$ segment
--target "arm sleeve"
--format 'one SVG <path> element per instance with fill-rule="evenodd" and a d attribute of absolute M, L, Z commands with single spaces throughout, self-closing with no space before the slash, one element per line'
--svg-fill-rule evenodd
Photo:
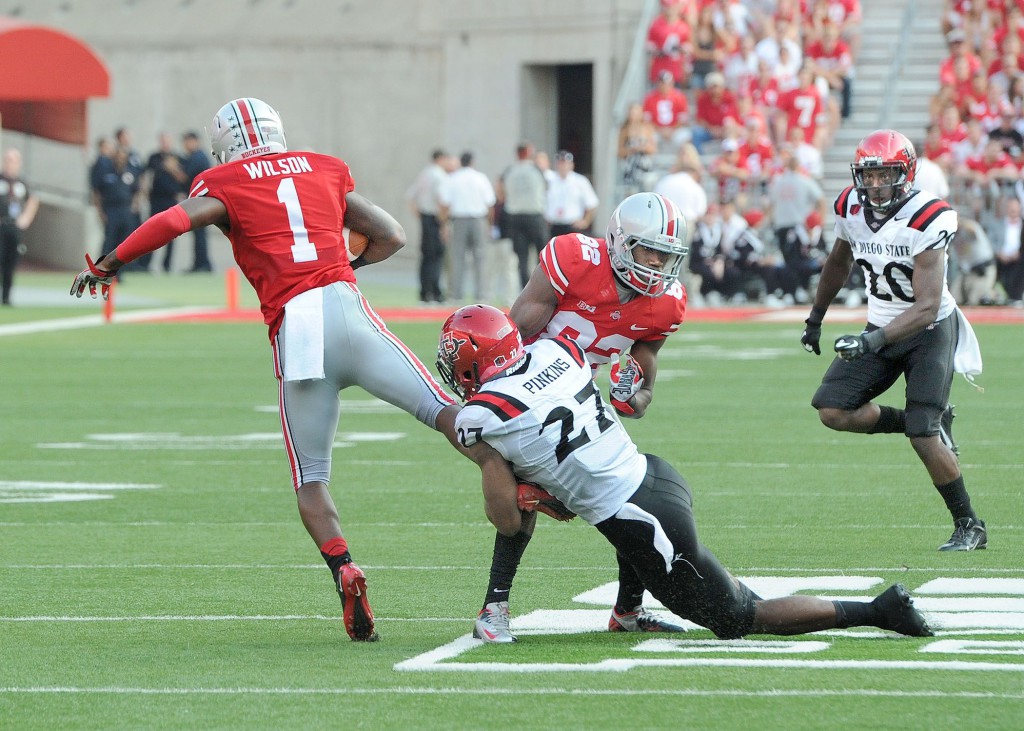
<path fill-rule="evenodd" d="M 115 253 L 118 259 L 123 262 L 128 263 L 145 254 L 157 250 L 178 236 L 191 230 L 191 222 L 186 212 L 178 204 L 150 218 L 131 234 L 124 242 L 117 246 Z"/>

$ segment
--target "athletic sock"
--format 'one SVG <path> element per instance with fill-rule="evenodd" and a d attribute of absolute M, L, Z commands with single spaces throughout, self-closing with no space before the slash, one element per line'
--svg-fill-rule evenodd
<path fill-rule="evenodd" d="M 934 485 L 942 498 L 955 521 L 964 518 L 971 518 L 977 521 L 977 516 L 971 507 L 971 501 L 964 484 L 963 476 L 959 475 L 955 480 L 943 485 Z"/>
<path fill-rule="evenodd" d="M 836 600 L 832 602 L 836 610 L 836 627 L 841 629 L 850 627 L 869 626 L 876 626 L 877 612 L 873 604 L 864 602 Z"/>
<path fill-rule="evenodd" d="M 621 554 L 617 554 L 619 569 L 618 579 L 619 585 L 615 608 L 619 613 L 630 612 L 637 606 L 642 605 L 645 587 L 630 563 L 624 560 Z"/>
<path fill-rule="evenodd" d="M 889 433 L 904 433 L 906 425 L 906 415 L 905 410 L 887 406 L 880 406 L 880 415 L 876 423 L 867 432 L 868 434 Z"/>
<path fill-rule="evenodd" d="M 351 557 L 349 553 L 347 543 L 344 538 L 339 536 L 328 540 L 320 548 L 321 554 L 335 578 L 343 565 L 351 562 Z"/>
<path fill-rule="evenodd" d="M 521 531 L 511 537 L 496 533 L 488 588 L 483 605 L 496 602 L 508 601 L 511 587 L 522 556 L 533 535 Z"/>

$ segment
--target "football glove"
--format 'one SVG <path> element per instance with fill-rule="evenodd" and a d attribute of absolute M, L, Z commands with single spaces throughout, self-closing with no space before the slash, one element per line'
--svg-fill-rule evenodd
<path fill-rule="evenodd" d="M 820 348 L 821 326 L 825 313 L 823 308 L 813 307 L 809 316 L 805 321 L 805 328 L 801 336 L 800 341 L 806 351 L 817 355 L 821 354 Z"/>
<path fill-rule="evenodd" d="M 541 487 L 532 483 L 520 482 L 518 486 L 518 505 L 521 510 L 529 512 L 538 511 L 560 521 L 569 521 L 576 517 L 576 513 L 572 512 L 557 498 Z"/>
<path fill-rule="evenodd" d="M 821 322 L 813 322 L 809 317 L 805 322 L 805 328 L 801 336 L 800 341 L 806 351 L 817 355 L 821 354 L 820 346 L 821 328 Z"/>
<path fill-rule="evenodd" d="M 80 299 L 87 285 L 91 296 L 94 300 L 97 295 L 97 285 L 101 285 L 101 293 L 104 300 L 108 300 L 110 288 L 116 273 L 101 270 L 97 267 L 98 263 L 104 261 L 102 256 L 98 262 L 94 262 L 87 252 L 85 258 L 88 267 L 77 275 L 69 292 Z"/>
<path fill-rule="evenodd" d="M 621 413 L 628 416 L 633 414 L 636 410 L 628 402 L 640 389 L 644 383 L 643 372 L 639 363 L 630 355 L 625 356 L 625 366 L 621 365 L 619 361 L 612 363 L 610 371 L 610 398 L 612 406 Z"/>
<path fill-rule="evenodd" d="M 845 335 L 838 338 L 835 342 L 834 349 L 839 357 L 849 361 L 854 360 L 868 353 L 878 352 L 884 344 L 885 338 L 883 331 L 879 329 L 857 335 Z"/>

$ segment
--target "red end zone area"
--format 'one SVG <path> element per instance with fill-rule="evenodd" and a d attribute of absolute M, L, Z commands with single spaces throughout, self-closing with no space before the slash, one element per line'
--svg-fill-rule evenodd
<path fill-rule="evenodd" d="M 739 322 L 802 323 L 810 310 L 806 307 L 777 309 L 746 307 L 687 310 L 685 322 Z M 169 313 L 165 312 L 146 319 L 152 322 L 233 322 L 250 322 L 263 320 L 259 309 L 236 309 L 226 308 L 197 312 Z M 443 322 L 456 308 L 437 307 L 431 308 L 412 308 L 377 308 L 378 314 L 388 322 L 413 322 L 428 321 Z M 972 324 L 1024 324 L 1024 309 L 1012 307 L 968 307 L 962 309 Z M 838 307 L 829 310 L 826 322 L 865 322 L 867 308 L 852 308 Z"/>

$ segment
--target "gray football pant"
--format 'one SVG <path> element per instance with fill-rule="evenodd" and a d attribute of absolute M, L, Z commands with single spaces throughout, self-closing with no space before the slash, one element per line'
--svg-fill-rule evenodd
<path fill-rule="evenodd" d="M 353 284 L 337 283 L 323 288 L 324 378 L 289 381 L 283 379 L 284 361 L 287 351 L 287 317 L 274 341 L 275 369 L 280 388 L 280 411 L 284 440 L 295 488 L 313 481 L 330 483 L 331 456 L 341 410 L 338 391 L 354 385 L 404 410 L 429 427 L 435 428 L 437 415 L 447 406 L 455 403 L 410 349 L 388 330 L 384 322 Z"/>

